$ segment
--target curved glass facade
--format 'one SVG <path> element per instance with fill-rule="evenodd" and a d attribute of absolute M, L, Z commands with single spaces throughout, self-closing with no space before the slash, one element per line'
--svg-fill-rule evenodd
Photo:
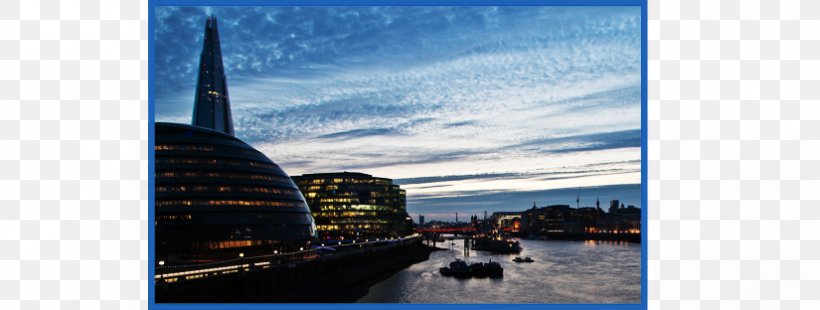
<path fill-rule="evenodd" d="M 307 174 L 293 177 L 306 199 L 316 221 L 320 237 L 324 239 L 369 239 L 405 236 L 411 232 L 412 222 L 406 211 L 406 198 L 405 191 L 388 179 L 374 177 L 368 174 L 345 172 L 335 173 Z"/>
<path fill-rule="evenodd" d="M 237 257 L 241 253 L 246 256 L 293 250 L 306 246 L 309 241 L 317 237 L 316 226 L 307 204 L 296 185 L 283 170 L 264 155 L 232 135 L 201 127 L 179 124 L 155 123 L 155 193 L 157 256 L 167 262 L 196 262 Z"/>

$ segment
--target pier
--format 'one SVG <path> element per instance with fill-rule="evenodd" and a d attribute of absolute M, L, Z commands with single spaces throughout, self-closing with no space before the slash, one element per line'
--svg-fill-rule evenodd
<path fill-rule="evenodd" d="M 241 258 L 215 263 L 178 266 L 159 266 L 155 277 L 156 289 L 156 301 L 161 302 L 224 302 L 228 301 L 259 302 L 352 302 L 367 294 L 370 286 L 415 263 L 426 260 L 433 250 L 421 244 L 421 239 L 415 235 L 410 237 L 366 242 L 335 245 L 292 253 Z M 338 249 L 330 252 L 326 248 Z"/>

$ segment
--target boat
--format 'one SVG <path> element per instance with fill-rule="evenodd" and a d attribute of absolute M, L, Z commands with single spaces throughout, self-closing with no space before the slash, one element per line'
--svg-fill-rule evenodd
<path fill-rule="evenodd" d="M 485 266 L 486 271 L 489 278 L 502 278 L 503 276 L 503 269 L 499 263 L 494 261 L 490 260 Z"/>
<path fill-rule="evenodd" d="M 457 278 L 468 278 L 472 277 L 472 273 L 470 268 L 467 263 L 459 259 L 455 261 L 451 262 L 449 268 L 452 272 L 453 276 Z"/>
<path fill-rule="evenodd" d="M 474 263 L 470 265 L 470 269 L 473 277 L 479 278 L 483 278 L 488 276 L 486 267 L 484 263 L 478 262 L 479 263 Z"/>
<path fill-rule="evenodd" d="M 525 263 L 530 263 L 535 261 L 530 257 L 528 256 L 523 258 L 521 257 L 516 257 L 512 260 L 515 262 L 520 263 L 524 262 Z"/>
<path fill-rule="evenodd" d="M 495 238 L 481 238 L 475 239 L 475 244 L 472 248 L 476 250 L 488 251 L 496 253 L 520 253 L 522 249 L 521 244 L 517 241 L 510 240 L 500 237 Z"/>
<path fill-rule="evenodd" d="M 439 269 L 439 272 L 444 276 L 453 276 L 453 273 L 451 269 L 447 267 L 443 267 Z"/>

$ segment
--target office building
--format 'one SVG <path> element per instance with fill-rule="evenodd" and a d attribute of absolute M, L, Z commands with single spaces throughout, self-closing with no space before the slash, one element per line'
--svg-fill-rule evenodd
<path fill-rule="evenodd" d="M 308 203 L 316 223 L 321 239 L 367 239 L 408 236 L 412 229 L 412 220 L 406 212 L 406 202 L 405 191 L 389 179 L 374 177 L 368 174 L 348 172 L 309 174 L 293 177 Z"/>

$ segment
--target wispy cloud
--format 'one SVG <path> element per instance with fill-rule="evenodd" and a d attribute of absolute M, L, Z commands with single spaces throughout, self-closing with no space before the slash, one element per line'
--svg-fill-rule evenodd
<path fill-rule="evenodd" d="M 334 7 L 296 7 L 192 8 L 162 7 L 157 9 L 156 46 L 156 108 L 158 121 L 189 122 L 204 16 L 210 10 L 219 17 L 223 51 L 237 135 L 260 149 L 292 174 L 338 170 L 359 171 L 396 179 L 451 178 L 452 185 L 442 186 L 438 180 L 406 184 L 417 194 L 478 189 L 521 192 L 537 185 L 552 188 L 582 182 L 588 185 L 639 184 L 640 154 L 640 12 L 638 8 L 548 7 Z M 628 163 L 607 164 L 596 172 L 583 166 L 615 161 Z M 476 180 L 459 176 L 486 176 Z M 588 172 L 572 174 L 560 169 Z"/>

